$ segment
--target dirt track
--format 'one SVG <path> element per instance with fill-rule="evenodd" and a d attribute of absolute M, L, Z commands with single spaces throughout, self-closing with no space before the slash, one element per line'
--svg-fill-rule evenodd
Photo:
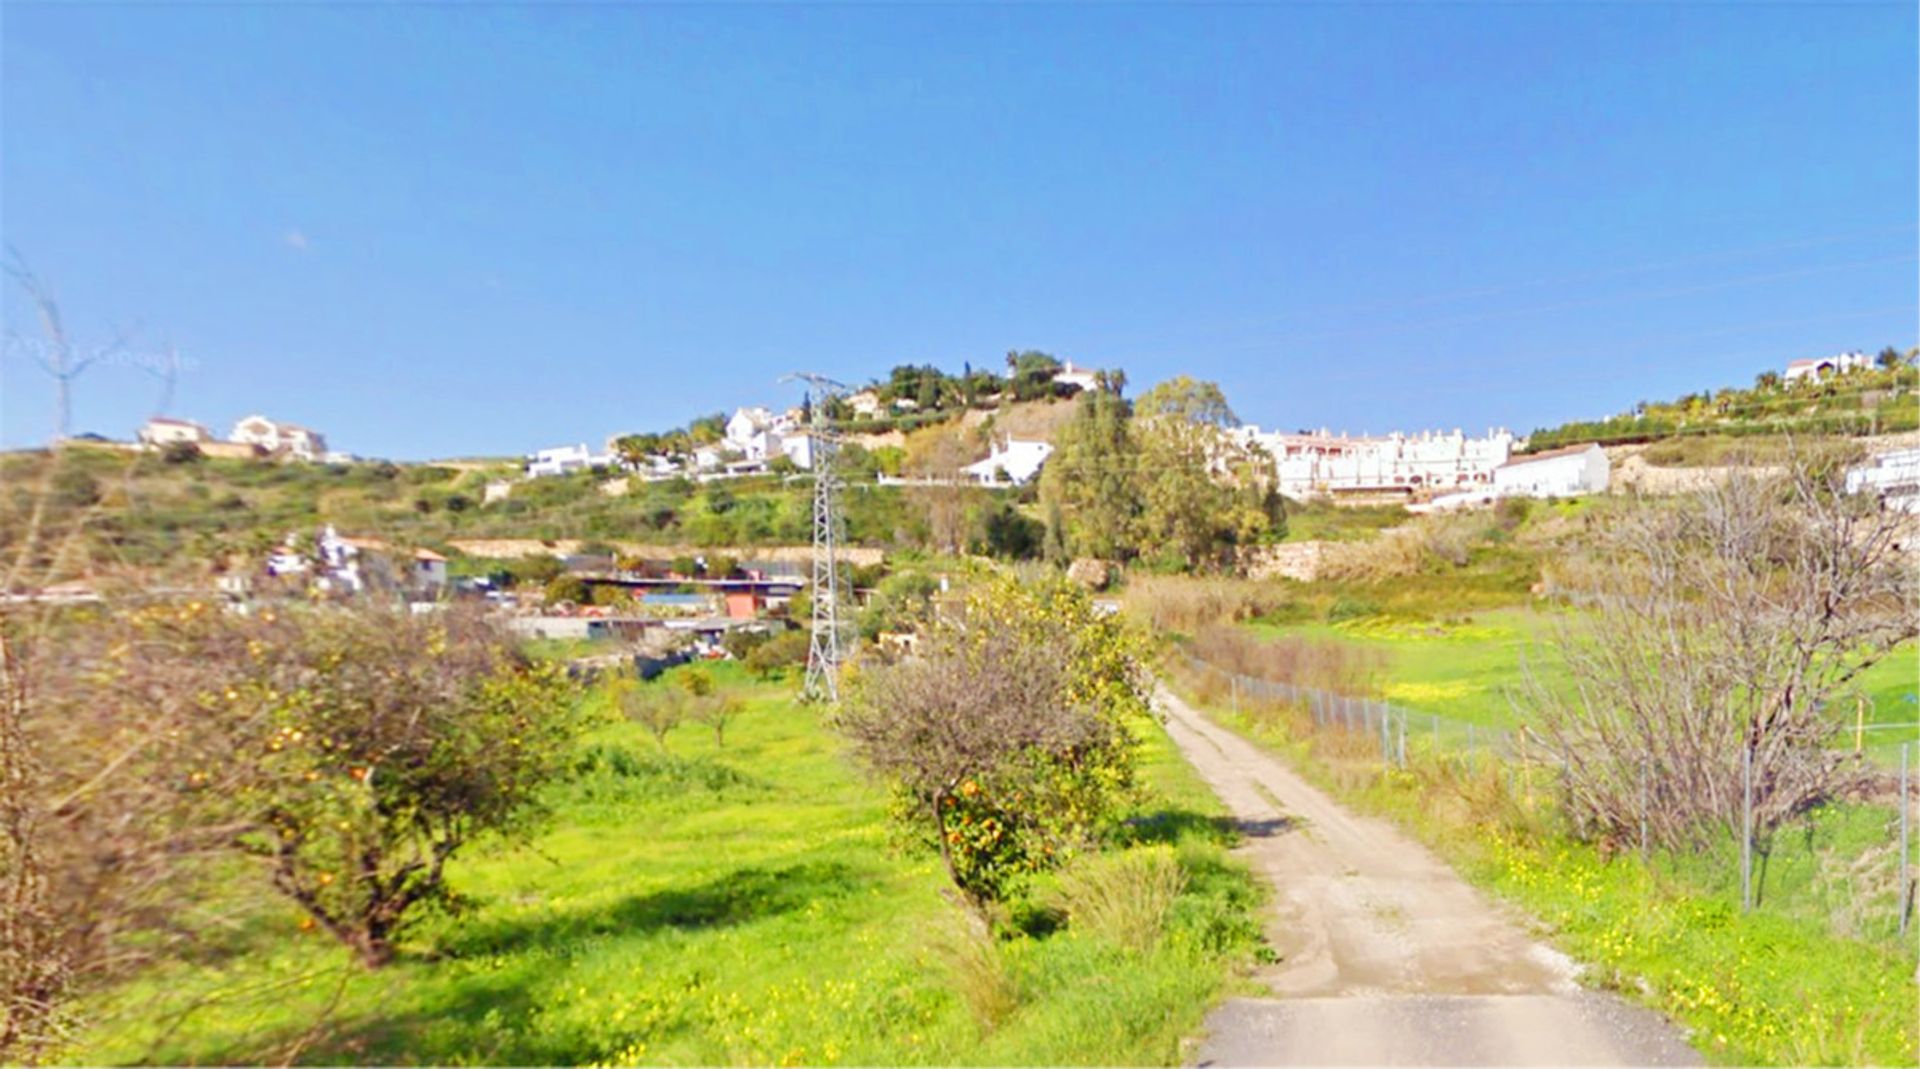
<path fill-rule="evenodd" d="M 1384 822 L 1351 813 L 1249 742 L 1205 719 L 1171 692 L 1161 692 L 1170 735 L 1247 831 L 1246 858 L 1274 887 L 1276 902 L 1266 932 L 1281 960 L 1260 973 L 1277 998 L 1232 1000 L 1213 1014 L 1198 1059 L 1201 1065 L 1691 1065 L 1701 1061 L 1670 1024 L 1652 1012 L 1577 986 L 1573 962 L 1530 938 L 1428 851 Z"/>

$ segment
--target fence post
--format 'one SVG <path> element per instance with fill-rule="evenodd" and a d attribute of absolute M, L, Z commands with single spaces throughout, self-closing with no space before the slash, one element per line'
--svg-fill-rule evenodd
<path fill-rule="evenodd" d="M 1902 743 L 1901 754 L 1900 793 L 1900 890 L 1897 899 L 1900 910 L 1899 921 L 1899 933 L 1903 939 L 1907 933 L 1912 905 L 1912 881 L 1909 867 L 1910 809 L 1909 754 L 1911 743 Z"/>
<path fill-rule="evenodd" d="M 1639 826 L 1639 844 L 1641 859 L 1644 865 L 1648 860 L 1648 818 L 1649 804 L 1648 771 L 1647 764 L 1643 761 L 1640 768 L 1640 803 Z"/>
<path fill-rule="evenodd" d="M 1740 861 L 1741 867 L 1741 909 L 1744 913 L 1751 908 L 1752 826 L 1752 780 L 1751 771 L 1752 749 L 1750 744 L 1743 749 L 1742 760 L 1743 806 L 1742 836 Z"/>

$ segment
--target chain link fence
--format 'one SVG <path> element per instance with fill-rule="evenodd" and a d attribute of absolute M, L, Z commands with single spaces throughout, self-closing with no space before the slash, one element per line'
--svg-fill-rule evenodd
<path fill-rule="evenodd" d="M 1877 771 L 1875 797 L 1891 794 L 1887 826 L 1878 843 L 1858 843 L 1856 831 L 1835 836 L 1846 841 L 1819 845 L 1811 829 L 1805 837 L 1804 852 L 1784 855 L 1776 844 L 1756 863 L 1750 776 L 1745 791 L 1737 858 L 1729 856 L 1721 873 L 1731 894 L 1735 867 L 1741 909 L 1753 909 L 1759 902 L 1768 867 L 1776 869 L 1776 884 L 1789 879 L 1820 910 L 1842 900 L 1847 911 L 1870 911 L 1891 922 L 1865 925 L 1905 940 L 1911 929 L 1916 893 L 1913 853 L 1915 776 L 1920 776 L 1920 723 L 1866 724 L 1863 717 L 1845 733 L 1853 751 Z M 1490 727 L 1372 698 L 1231 672 L 1182 650 L 1187 666 L 1226 685 L 1229 703 L 1237 717 L 1242 703 L 1279 702 L 1304 710 L 1314 732 L 1342 732 L 1367 742 L 1384 768 L 1405 769 L 1411 761 L 1427 759 L 1456 762 L 1471 770 L 1485 763 L 1504 765 L 1512 776 L 1514 767 L 1556 769 L 1565 762 L 1519 729 Z M 1650 857 L 1643 821 L 1638 848 L 1643 858 Z"/>

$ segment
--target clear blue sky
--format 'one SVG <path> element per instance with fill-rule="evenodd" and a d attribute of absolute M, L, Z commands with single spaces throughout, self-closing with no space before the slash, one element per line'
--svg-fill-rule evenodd
<path fill-rule="evenodd" d="M 1917 23 L 1914 4 L 1061 6 L 6 5 L 4 9 L 3 235 L 58 292 L 75 333 L 98 342 L 123 327 L 190 360 L 174 409 L 221 430 L 253 410 L 323 429 L 338 449 L 404 458 L 510 452 L 672 424 L 733 404 L 798 400 L 780 374 L 806 368 L 863 381 L 900 362 L 996 364 L 1014 346 L 1127 369 L 1137 388 L 1179 371 L 1218 380 L 1248 422 L 1361 430 L 1547 425 L 1701 387 L 1740 383 L 1791 358 L 1916 341 Z M 128 436 L 151 405 L 153 382 L 135 369 L 97 366 L 78 385 L 75 428 Z M 42 442 L 51 429 L 48 381 L 16 354 L 5 362 L 0 444 Z M 12 286 L 3 304 L 10 330 L 35 330 Z"/>

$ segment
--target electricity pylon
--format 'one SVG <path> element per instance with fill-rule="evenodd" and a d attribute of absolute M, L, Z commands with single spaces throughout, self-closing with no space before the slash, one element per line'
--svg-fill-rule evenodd
<path fill-rule="evenodd" d="M 811 595 L 811 639 L 803 693 L 805 700 L 839 702 L 839 672 L 842 661 L 840 609 L 840 580 L 836 554 L 844 535 L 838 497 L 840 482 L 836 466 L 838 441 L 828 416 L 829 400 L 843 393 L 844 385 L 815 373 L 793 373 L 781 381 L 802 381 L 808 384 L 810 456 L 814 478 Z"/>

